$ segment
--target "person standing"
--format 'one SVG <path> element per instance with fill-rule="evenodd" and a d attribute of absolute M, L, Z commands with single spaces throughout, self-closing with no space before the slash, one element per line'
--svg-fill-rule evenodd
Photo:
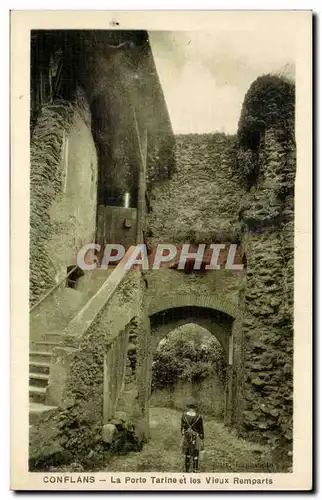
<path fill-rule="evenodd" d="M 197 410 L 197 406 L 193 403 L 189 403 L 186 410 L 183 412 L 181 420 L 181 432 L 183 436 L 182 451 L 185 456 L 185 472 L 190 472 L 191 461 L 192 459 L 192 467 L 194 473 L 198 472 L 199 462 L 199 454 L 203 447 L 204 434 L 203 423 L 203 419 Z"/>

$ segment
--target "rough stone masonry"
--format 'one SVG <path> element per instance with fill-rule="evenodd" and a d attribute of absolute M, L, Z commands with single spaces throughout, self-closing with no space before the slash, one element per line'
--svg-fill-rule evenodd
<path fill-rule="evenodd" d="M 234 350 L 232 397 L 232 422 L 244 436 L 269 442 L 283 450 L 290 450 L 292 441 L 293 304 L 294 190 L 296 164 L 295 157 L 294 116 L 295 101 L 294 83 L 279 77 L 268 75 L 259 78 L 253 83 L 245 97 L 237 136 L 227 136 L 223 134 L 185 135 L 176 136 L 176 170 L 171 179 L 154 185 L 151 197 L 151 212 L 149 216 L 149 233 L 151 245 L 164 241 L 214 242 L 218 243 L 230 241 L 240 242 L 244 253 L 245 271 L 233 280 L 227 275 L 220 284 L 223 294 L 234 282 L 238 288 L 239 317 L 235 320 L 233 328 Z M 186 279 L 186 285 L 180 288 L 180 293 L 190 293 L 191 286 Z M 216 282 L 210 279 L 209 293 L 216 293 Z M 195 276 L 202 288 L 206 282 L 206 278 Z"/>

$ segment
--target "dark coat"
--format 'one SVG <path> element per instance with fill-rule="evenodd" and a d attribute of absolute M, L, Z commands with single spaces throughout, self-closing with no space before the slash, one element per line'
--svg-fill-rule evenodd
<path fill-rule="evenodd" d="M 181 431 L 183 435 L 182 452 L 186 454 L 190 454 L 193 455 L 199 452 L 202 448 L 200 441 L 204 439 L 203 419 L 201 415 L 197 413 L 195 416 L 191 416 L 184 412 L 181 419 Z"/>

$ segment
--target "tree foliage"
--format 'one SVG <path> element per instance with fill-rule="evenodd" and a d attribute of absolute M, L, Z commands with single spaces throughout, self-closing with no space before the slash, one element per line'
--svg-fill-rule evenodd
<path fill-rule="evenodd" d="M 295 86 L 293 82 L 287 78 L 283 76 L 269 74 L 261 76 L 254 81 L 247 92 L 243 103 L 242 110 L 238 125 L 237 141 L 232 151 L 232 164 L 236 172 L 245 184 L 249 188 L 255 184 L 263 164 L 260 160 L 260 150 L 263 146 L 265 131 L 274 129 L 281 143 L 294 141 L 295 101 Z"/>
<path fill-rule="evenodd" d="M 210 376 L 215 372 L 219 375 L 221 379 L 225 379 L 226 359 L 224 351 L 218 340 L 211 336 L 204 334 L 200 328 L 190 324 L 187 332 L 187 325 L 179 328 L 165 339 L 161 341 L 156 352 L 153 363 L 152 376 L 152 390 L 165 388 L 169 388 L 179 381 L 187 381 L 194 384 L 200 382 Z"/>

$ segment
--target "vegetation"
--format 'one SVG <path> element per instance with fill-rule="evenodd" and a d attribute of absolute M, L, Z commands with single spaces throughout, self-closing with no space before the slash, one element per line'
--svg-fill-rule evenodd
<path fill-rule="evenodd" d="M 205 335 L 199 327 L 197 330 L 195 325 L 191 324 L 179 328 L 160 343 L 155 355 L 152 370 L 152 390 L 159 389 L 168 388 L 176 384 L 179 380 L 186 381 L 196 384 L 204 380 L 216 371 L 223 381 L 225 374 L 226 362 L 223 348 L 215 338 L 209 335 Z"/>
<path fill-rule="evenodd" d="M 265 132 L 269 130 L 274 129 L 279 142 L 283 143 L 291 141 L 294 142 L 295 92 L 295 86 L 293 82 L 287 78 L 282 76 L 268 74 L 257 78 L 250 87 L 245 97 L 238 125 L 237 142 L 234 149 L 235 160 L 233 164 L 242 181 L 246 182 L 248 188 L 255 184 L 260 173 L 260 146 L 263 146 L 262 141 L 265 140 Z"/>
<path fill-rule="evenodd" d="M 200 472 L 262 472 L 288 472 L 287 465 L 276 460 L 268 446 L 257 444 L 238 438 L 236 432 L 224 426 L 224 424 L 213 419 L 206 418 L 204 422 L 205 430 L 205 448 L 200 464 Z M 113 456 L 106 467 L 106 471 L 131 472 L 183 472 L 184 458 L 181 452 L 181 441 L 180 424 L 181 412 L 172 408 L 150 408 L 151 428 L 151 439 L 144 447 L 141 453 L 132 452 L 124 456 Z"/>

